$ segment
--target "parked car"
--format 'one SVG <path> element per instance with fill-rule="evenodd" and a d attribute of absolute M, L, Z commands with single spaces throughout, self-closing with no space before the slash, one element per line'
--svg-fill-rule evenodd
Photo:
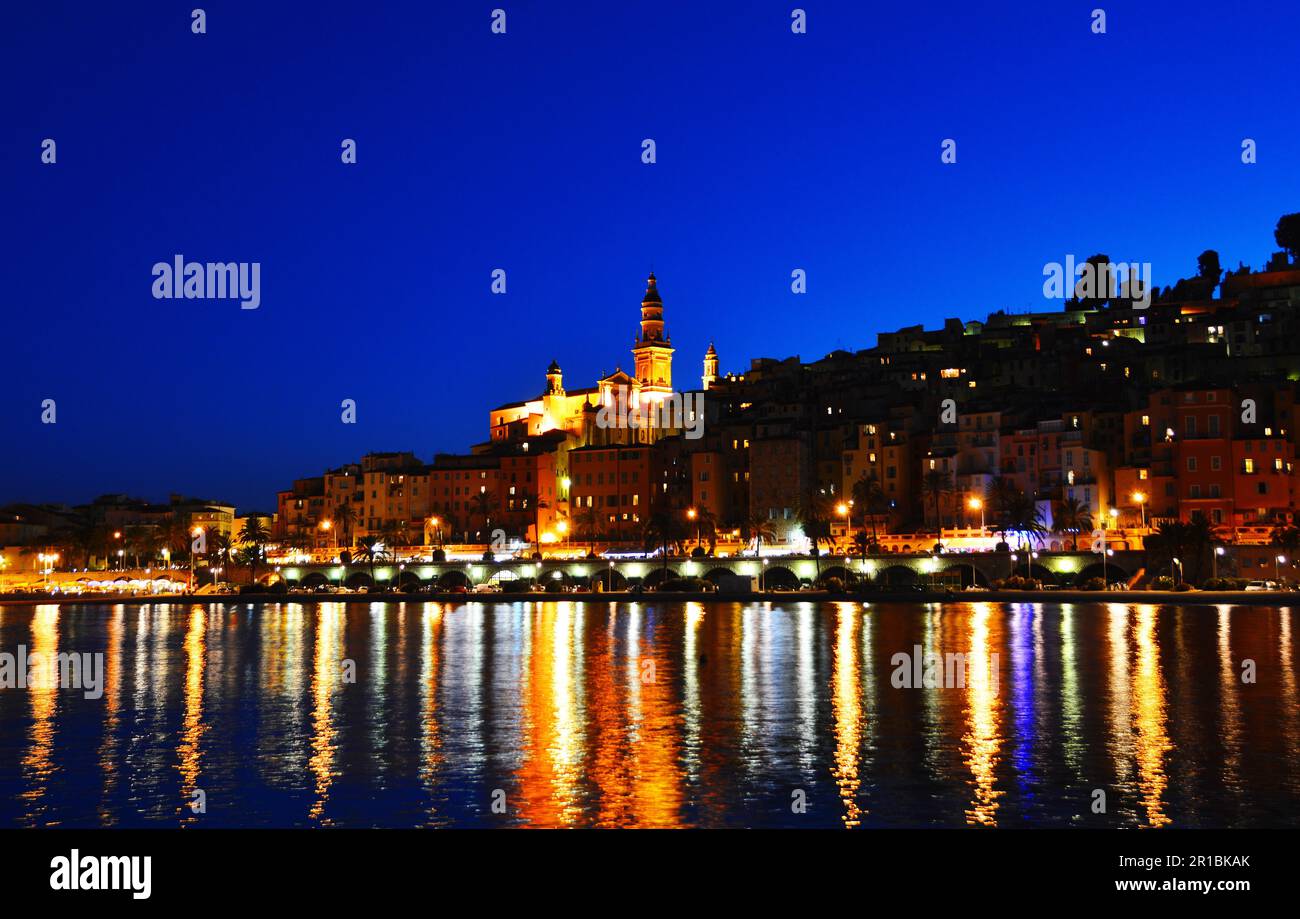
<path fill-rule="evenodd" d="M 1249 581 L 1245 589 L 1248 591 L 1269 591 L 1278 589 L 1276 584 L 1271 581 L 1257 581 Z"/>

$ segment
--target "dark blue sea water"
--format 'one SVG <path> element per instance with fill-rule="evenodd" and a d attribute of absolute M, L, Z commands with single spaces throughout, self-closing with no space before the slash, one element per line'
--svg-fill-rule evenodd
<path fill-rule="evenodd" d="M 660 603 L 650 602 L 176 604 L 80 606 L 0 606 L 0 655 L 103 654 L 102 694 L 50 685 L 0 689 L 0 826 L 979 826 L 1300 826 L 1300 677 L 1293 610 L 1093 604 Z M 962 654 L 926 674 L 926 654 Z"/>

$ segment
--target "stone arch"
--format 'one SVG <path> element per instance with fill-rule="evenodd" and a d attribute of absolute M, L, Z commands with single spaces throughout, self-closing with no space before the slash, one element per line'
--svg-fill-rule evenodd
<path fill-rule="evenodd" d="M 989 587 L 989 580 L 978 568 L 966 563 L 949 564 L 941 571 L 945 574 L 956 572 L 960 579 L 960 584 L 963 589 L 973 584 L 982 587 Z"/>
<path fill-rule="evenodd" d="M 603 590 L 607 591 L 614 590 L 626 590 L 629 583 L 627 578 L 619 570 L 612 568 L 606 568 L 591 576 L 591 585 L 594 589 L 596 584 L 600 584 Z"/>
<path fill-rule="evenodd" d="M 423 583 L 418 575 L 414 572 L 410 570 L 404 570 L 399 573 L 397 580 L 399 587 L 419 586 Z"/>
<path fill-rule="evenodd" d="M 762 579 L 763 590 L 783 589 L 796 590 L 800 585 L 800 580 L 791 569 L 783 566 L 772 566 L 765 569 Z"/>
<path fill-rule="evenodd" d="M 300 582 L 301 586 L 306 587 L 314 588 L 328 584 L 328 579 L 324 573 L 319 571 L 311 571 L 304 576 Z"/>
<path fill-rule="evenodd" d="M 644 576 L 641 583 L 647 588 L 654 587 L 668 579 L 676 579 L 679 575 L 673 568 L 669 567 L 666 574 L 664 567 L 656 566 L 653 570 Z"/>
<path fill-rule="evenodd" d="M 555 570 L 543 573 L 537 578 L 541 583 L 549 587 L 564 586 L 570 586 L 575 582 L 575 578 L 567 572 L 560 569 Z"/>
<path fill-rule="evenodd" d="M 883 586 L 909 586 L 917 584 L 920 579 L 919 573 L 912 567 L 899 564 L 895 564 L 882 568 L 877 575 L 877 579 Z"/>
<path fill-rule="evenodd" d="M 437 586 L 442 589 L 447 589 L 458 586 L 469 587 L 473 586 L 471 578 L 463 571 L 459 569 L 449 569 L 442 572 L 438 577 L 436 581 Z"/>
<path fill-rule="evenodd" d="M 718 584 L 727 576 L 732 574 L 730 569 L 719 567 L 711 569 L 705 573 L 704 578 L 714 584 Z"/>
<path fill-rule="evenodd" d="M 856 573 L 842 565 L 832 565 L 823 569 L 817 581 L 818 585 L 824 584 L 829 578 L 839 578 L 844 585 L 849 585 L 855 583 L 857 579 Z"/>
<path fill-rule="evenodd" d="M 344 581 L 344 585 L 349 588 L 354 589 L 364 588 L 368 590 L 373 589 L 374 585 L 374 580 L 367 572 L 361 571 L 354 571 L 348 575 Z"/>
<path fill-rule="evenodd" d="M 1056 584 L 1061 582 L 1060 577 L 1052 570 L 1037 562 L 1031 562 L 1028 567 L 1028 578 L 1047 584 Z M 1013 576 L 1026 577 L 1026 566 L 1022 559 L 1015 563 L 1012 572 Z"/>
<path fill-rule="evenodd" d="M 1097 562 L 1089 565 L 1080 570 L 1076 576 L 1075 583 L 1081 585 L 1093 578 L 1105 578 L 1109 583 L 1120 582 L 1127 582 L 1132 576 L 1128 570 L 1108 560 L 1105 564 L 1105 572 L 1103 576 L 1103 563 Z"/>

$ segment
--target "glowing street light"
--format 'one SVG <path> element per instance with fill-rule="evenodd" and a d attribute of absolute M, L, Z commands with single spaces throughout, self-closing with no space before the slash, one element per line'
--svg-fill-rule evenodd
<path fill-rule="evenodd" d="M 190 560 L 190 590 L 192 591 L 194 586 L 195 572 L 195 553 L 192 546 L 189 554 Z M 205 531 L 202 526 L 195 526 L 191 532 L 191 536 L 196 539 L 203 535 Z"/>
<path fill-rule="evenodd" d="M 1147 497 L 1143 492 L 1138 491 L 1133 493 L 1132 498 L 1139 506 L 1141 513 L 1141 518 L 1142 528 L 1146 529 L 1145 514 L 1145 504 Z"/>
<path fill-rule="evenodd" d="M 983 535 L 985 528 L 984 503 L 980 497 L 972 496 L 967 503 L 968 508 L 972 510 L 977 510 L 980 512 L 981 526 L 981 535 Z"/>

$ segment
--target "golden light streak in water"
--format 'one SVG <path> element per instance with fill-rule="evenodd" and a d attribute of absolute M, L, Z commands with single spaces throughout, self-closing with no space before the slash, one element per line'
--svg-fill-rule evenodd
<path fill-rule="evenodd" d="M 31 667 L 31 678 L 27 691 L 31 699 L 33 723 L 30 732 L 29 746 L 22 765 L 28 788 L 20 795 L 26 805 L 26 818 L 30 825 L 41 825 L 46 811 L 44 799 L 50 779 L 57 770 L 52 758 L 58 695 L 58 670 L 57 666 L 59 607 L 55 605 L 40 605 L 35 608 L 31 625 L 31 647 L 28 653 L 29 660 L 40 655 Z"/>
<path fill-rule="evenodd" d="M 680 721 L 675 714 L 672 672 L 668 655 L 653 635 L 643 653 L 639 636 L 641 622 L 639 613 L 629 620 L 629 660 L 628 677 L 632 684 L 629 694 L 631 750 L 633 774 L 632 811 L 637 827 L 673 827 L 682 825 L 680 813 L 682 792 Z"/>
<path fill-rule="evenodd" d="M 103 785 L 99 815 L 102 826 L 110 826 L 116 824 L 116 816 L 110 801 L 116 790 L 119 771 L 117 762 L 118 740 L 117 733 L 121 719 L 119 694 L 121 681 L 121 664 L 125 609 L 123 605 L 115 605 L 110 612 L 107 622 L 108 639 L 104 675 L 104 695 L 105 715 L 103 739 L 100 747 L 99 756 Z"/>
<path fill-rule="evenodd" d="M 1107 605 L 1107 643 L 1110 663 L 1109 674 L 1109 688 L 1110 710 L 1108 747 L 1117 785 L 1130 784 L 1133 776 L 1132 763 L 1134 743 L 1132 716 L 1132 682 L 1130 678 L 1129 619 L 1130 609 L 1122 604 L 1112 603 Z"/>
<path fill-rule="evenodd" d="M 264 607 L 250 627 L 254 628 L 259 647 L 256 653 L 259 664 L 257 695 L 258 707 L 256 753 L 270 784 L 286 791 L 297 786 L 310 761 L 309 712 L 300 699 L 303 688 L 310 682 L 306 643 L 307 615 L 303 604 L 292 603 L 283 608 L 278 605 Z M 233 605 L 222 608 L 231 629 L 238 630 L 244 620 L 238 608 Z M 320 616 L 320 608 L 314 608 L 313 616 Z"/>
<path fill-rule="evenodd" d="M 846 828 L 860 827 L 863 813 L 856 796 L 860 787 L 859 762 L 863 730 L 860 696 L 861 680 L 856 633 L 859 618 L 856 603 L 838 603 L 836 613 L 836 638 L 832 662 L 832 711 L 836 744 L 832 772 L 845 810 L 841 818 Z"/>
<path fill-rule="evenodd" d="M 821 618 L 821 612 L 813 603 L 799 603 L 795 612 L 795 666 L 798 707 L 798 758 L 800 771 L 815 769 L 817 750 L 816 708 L 818 700 L 815 645 L 817 626 Z"/>
<path fill-rule="evenodd" d="M 930 775 L 946 772 L 950 740 L 945 722 L 942 691 L 935 688 L 918 687 L 922 701 L 919 712 L 920 728 L 923 733 L 925 769 Z M 927 604 L 921 614 L 922 622 L 920 641 L 923 654 L 942 653 L 944 646 L 944 621 L 941 604 Z M 956 621 L 960 614 L 954 606 L 949 618 Z M 911 653 L 913 649 L 909 647 L 907 651 Z"/>
<path fill-rule="evenodd" d="M 1061 608 L 1060 629 L 1062 746 L 1065 760 L 1077 780 L 1082 778 L 1082 760 L 1085 747 L 1083 736 L 1083 723 L 1075 640 L 1074 608 L 1072 604 L 1063 604 Z"/>
<path fill-rule="evenodd" d="M 202 606 L 193 606 L 185 640 L 186 670 L 184 689 L 184 708 L 181 737 L 178 747 L 178 767 L 181 777 L 181 801 L 177 808 L 183 823 L 192 823 L 198 820 L 191 807 L 201 768 L 201 740 L 206 729 L 203 720 L 204 675 L 206 663 L 206 616 Z"/>
<path fill-rule="evenodd" d="M 327 826 L 332 822 L 323 815 L 336 773 L 334 759 L 337 749 L 337 731 L 333 723 L 334 694 L 341 681 L 342 656 L 341 652 L 342 636 L 341 621 L 346 615 L 344 607 L 336 603 L 322 603 L 318 606 L 311 691 L 313 697 L 311 748 L 312 752 L 308 763 L 310 772 L 314 777 L 316 799 L 309 812 L 309 819 Z"/>
<path fill-rule="evenodd" d="M 997 766 L 1000 756 L 1000 701 L 998 695 L 999 677 L 991 673 L 997 663 L 990 649 L 988 621 L 991 613 L 988 603 L 974 604 L 970 619 L 970 636 L 966 680 L 967 689 L 968 729 L 962 740 L 967 751 L 966 762 L 974 781 L 974 798 L 966 811 L 967 823 L 997 826 L 998 799 L 1003 793 L 995 787 Z"/>
<path fill-rule="evenodd" d="M 1281 718 L 1284 740 L 1288 761 L 1293 767 L 1288 770 L 1289 782 L 1294 790 L 1297 782 L 1297 771 L 1294 766 L 1300 758 L 1300 701 L 1297 690 L 1297 680 L 1292 645 L 1292 622 L 1295 612 L 1290 607 L 1277 610 L 1279 625 L 1279 662 L 1282 674 L 1280 690 L 1283 714 Z"/>
<path fill-rule="evenodd" d="M 378 777 L 382 777 L 387 770 L 390 743 L 389 732 L 389 700 L 386 691 L 390 684 L 389 657 L 393 650 L 389 638 L 389 604 L 381 602 L 372 602 L 367 607 L 370 628 L 369 645 L 370 657 L 365 688 L 368 694 L 367 703 L 373 716 L 369 719 L 369 743 Z"/>
<path fill-rule="evenodd" d="M 1167 733 L 1166 690 L 1160 668 L 1159 650 L 1155 635 L 1155 626 L 1158 615 L 1157 608 L 1149 604 L 1137 607 L 1133 630 L 1136 658 L 1132 686 L 1135 709 L 1134 722 L 1134 741 L 1140 798 L 1148 826 L 1157 827 L 1171 823 L 1165 812 L 1163 796 L 1168 780 L 1164 767 L 1164 756 L 1171 748 Z"/>
<path fill-rule="evenodd" d="M 433 799 L 439 773 L 444 764 L 442 731 L 438 708 L 438 686 L 441 673 L 441 646 L 443 606 L 438 603 L 427 603 L 422 605 L 421 626 L 420 685 L 421 689 L 420 778 L 431 800 L 428 810 L 429 823 L 438 823 L 438 811 Z"/>
<path fill-rule="evenodd" d="M 517 775 L 520 800 L 518 812 L 529 825 L 550 827 L 575 825 L 583 815 L 580 786 L 585 738 L 583 730 L 584 712 L 580 709 L 575 644 L 582 637 L 581 617 L 575 614 L 572 602 L 538 605 L 532 616 L 535 632 L 527 665 L 529 675 L 525 697 L 525 733 L 523 756 Z"/>
<path fill-rule="evenodd" d="M 1217 607 L 1217 641 L 1220 677 L 1220 711 L 1222 716 L 1223 780 L 1226 787 L 1234 792 L 1241 792 L 1240 766 L 1242 725 L 1242 716 L 1239 695 L 1241 673 L 1240 664 L 1233 659 L 1231 644 L 1231 608 L 1225 605 Z"/>
<path fill-rule="evenodd" d="M 701 665 L 698 641 L 700 628 L 706 616 L 704 605 L 698 602 L 687 602 L 685 610 L 683 645 L 683 682 L 684 762 L 687 781 L 693 785 L 699 781 L 701 751 L 700 742 L 701 720 L 701 707 L 699 669 Z"/>
<path fill-rule="evenodd" d="M 625 718 L 623 682 L 619 678 L 615 668 L 618 649 L 617 621 L 618 613 L 615 604 L 610 604 L 602 647 L 590 655 L 587 675 L 591 710 L 589 770 L 590 779 L 599 797 L 593 824 L 598 827 L 620 827 L 632 822 L 629 805 L 632 781 L 629 750 L 630 746 Z"/>

